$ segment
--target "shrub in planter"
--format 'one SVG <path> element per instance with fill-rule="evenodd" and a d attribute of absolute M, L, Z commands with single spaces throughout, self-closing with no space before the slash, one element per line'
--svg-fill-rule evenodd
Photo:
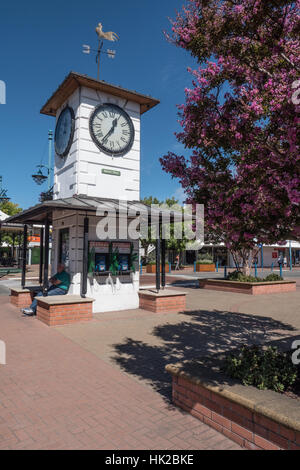
<path fill-rule="evenodd" d="M 226 279 L 231 281 L 246 282 L 258 282 L 260 279 L 253 276 L 250 276 L 244 275 L 241 271 L 237 271 L 237 270 L 229 274 L 226 278 Z"/>
<path fill-rule="evenodd" d="M 271 274 L 270 274 L 264 279 L 262 280 L 270 282 L 275 281 L 283 281 L 283 277 L 277 274 L 273 273 Z"/>
<path fill-rule="evenodd" d="M 212 256 L 208 254 L 201 254 L 203 255 L 199 255 L 197 259 L 197 264 L 214 264 Z"/>
<path fill-rule="evenodd" d="M 229 273 L 226 279 L 231 281 L 246 282 L 267 282 L 282 281 L 283 279 L 282 277 L 274 273 L 270 274 L 265 278 L 256 277 L 249 275 L 250 276 L 245 275 L 240 271 L 236 270 L 235 272 Z"/>
<path fill-rule="evenodd" d="M 254 386 L 261 390 L 269 389 L 278 392 L 283 392 L 293 385 L 297 378 L 297 367 L 292 363 L 290 354 L 281 352 L 275 347 L 269 347 L 265 349 L 258 346 L 250 346 L 243 345 L 239 352 L 230 354 L 226 357 L 224 365 L 222 369 L 229 377 L 241 381 L 243 385 L 250 386 Z"/>

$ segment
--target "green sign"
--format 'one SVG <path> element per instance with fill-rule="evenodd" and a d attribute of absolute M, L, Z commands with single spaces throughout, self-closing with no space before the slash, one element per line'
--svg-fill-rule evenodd
<path fill-rule="evenodd" d="M 121 176 L 121 172 L 119 171 L 112 170 L 108 169 L 102 169 L 102 174 L 104 174 L 116 176 Z"/>

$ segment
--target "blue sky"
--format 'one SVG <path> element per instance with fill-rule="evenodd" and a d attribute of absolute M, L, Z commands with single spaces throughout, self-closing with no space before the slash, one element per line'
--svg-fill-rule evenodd
<path fill-rule="evenodd" d="M 152 195 L 162 199 L 182 194 L 179 184 L 162 171 L 158 158 L 169 151 L 182 152 L 182 148 L 177 142 L 173 132 L 178 129 L 176 104 L 184 103 L 184 88 L 191 85 L 191 78 L 186 68 L 195 64 L 188 53 L 168 43 L 164 37 L 163 30 L 170 30 L 169 17 L 175 17 L 175 9 L 180 9 L 185 0 L 121 0 L 109 1 L 75 0 L 71 1 L 53 0 L 49 3 L 33 0 L 0 3 L 0 79 L 7 83 L 7 104 L 0 106 L 0 150 L 1 166 L 0 173 L 3 177 L 3 184 L 12 200 L 24 208 L 37 204 L 41 187 L 36 185 L 31 178 L 37 164 L 47 163 L 47 139 L 48 129 L 54 129 L 54 119 L 40 114 L 41 107 L 71 70 L 96 77 L 96 66 L 94 57 L 82 54 L 82 43 L 96 46 L 97 40 L 95 29 L 98 22 L 102 21 L 104 31 L 111 30 L 117 32 L 121 40 L 117 43 L 107 43 L 108 48 L 116 49 L 117 55 L 114 60 L 103 57 L 101 79 L 114 84 L 150 95 L 161 100 L 161 105 L 142 116 L 142 131 L 141 180 L 142 196 Z"/>

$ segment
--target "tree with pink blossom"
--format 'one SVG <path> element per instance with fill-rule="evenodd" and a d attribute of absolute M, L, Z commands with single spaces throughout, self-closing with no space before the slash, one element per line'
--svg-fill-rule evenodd
<path fill-rule="evenodd" d="M 182 131 L 176 134 L 178 140 L 191 150 L 189 158 L 171 153 L 160 159 L 163 169 L 179 180 L 186 193 L 188 203 L 205 205 L 205 229 L 210 241 L 225 243 L 237 262 L 242 264 L 244 272 L 248 274 L 260 244 L 272 244 L 286 239 L 300 225 L 299 210 L 300 197 L 299 132 L 299 100 L 295 99 L 296 87 L 300 69 L 300 43 L 299 39 L 300 23 L 300 1 L 276 0 L 190 0 L 172 23 L 172 33 L 169 37 L 176 45 L 185 49 L 198 61 L 198 67 L 194 70 L 189 70 L 193 77 L 193 87 L 185 90 L 186 102 L 178 107 Z"/>

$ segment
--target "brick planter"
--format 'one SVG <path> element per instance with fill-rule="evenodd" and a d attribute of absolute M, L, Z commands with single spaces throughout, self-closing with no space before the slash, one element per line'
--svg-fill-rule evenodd
<path fill-rule="evenodd" d="M 299 401 L 287 397 L 271 391 L 261 391 L 254 388 L 230 383 L 230 381 L 220 379 L 220 374 L 215 374 L 210 371 L 206 374 L 205 365 L 201 364 L 199 370 L 199 375 L 195 370 L 191 373 L 185 372 L 184 368 L 171 365 L 166 366 L 166 370 L 172 375 L 172 389 L 173 403 L 204 423 L 212 427 L 244 448 L 251 450 L 300 450 L 300 420 Z"/>
<path fill-rule="evenodd" d="M 147 265 L 146 268 L 146 272 L 149 273 L 153 274 L 156 273 L 156 265 Z M 166 264 L 165 267 L 165 272 L 168 273 L 169 273 L 169 264 Z M 160 268 L 160 273 L 161 271 L 161 266 Z"/>
<path fill-rule="evenodd" d="M 196 262 L 196 272 L 215 272 L 215 264 L 197 264 Z"/>
<path fill-rule="evenodd" d="M 56 326 L 85 321 L 89 321 L 93 318 L 92 311 L 92 304 L 94 300 L 90 298 L 82 298 L 76 295 L 67 295 L 63 296 L 37 297 L 37 318 L 48 326 Z"/>
<path fill-rule="evenodd" d="M 31 290 L 27 289 L 17 288 L 12 288 L 10 294 L 10 303 L 15 306 L 19 308 L 26 308 L 30 306 L 32 302 Z"/>
<path fill-rule="evenodd" d="M 249 295 L 258 295 L 276 293 L 282 293 L 296 291 L 296 281 L 286 281 L 264 282 L 242 282 L 225 280 L 213 279 L 199 279 L 199 287 L 203 289 L 215 290 L 228 292 L 248 294 Z"/>
<path fill-rule="evenodd" d="M 186 294 L 183 292 L 165 289 L 158 293 L 147 290 L 141 291 L 139 293 L 140 304 L 140 308 L 146 310 L 156 313 L 166 313 L 170 312 L 174 313 L 178 313 L 185 310 L 186 306 Z"/>

